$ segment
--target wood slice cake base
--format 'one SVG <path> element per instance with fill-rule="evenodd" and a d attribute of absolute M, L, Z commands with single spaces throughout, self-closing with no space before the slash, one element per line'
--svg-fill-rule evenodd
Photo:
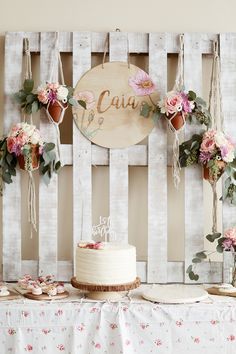
<path fill-rule="evenodd" d="M 9 295 L 4 296 L 0 296 L 0 301 L 6 301 L 19 299 L 22 297 L 18 294 L 17 294 L 14 292 L 10 290 L 7 291 L 9 291 Z"/>
<path fill-rule="evenodd" d="M 110 285 L 100 285 L 85 283 L 77 282 L 76 277 L 72 277 L 71 282 L 72 286 L 83 291 L 87 292 L 86 297 L 96 300 L 111 300 L 116 301 L 121 300 L 124 295 L 124 293 L 128 291 L 136 288 L 140 286 L 140 278 L 137 277 L 133 282 L 128 283 L 124 284 Z"/>
<path fill-rule="evenodd" d="M 32 300 L 43 301 L 58 300 L 66 298 L 69 296 L 69 292 L 67 291 L 63 292 L 63 293 L 52 296 L 47 295 L 47 294 L 35 295 L 31 293 L 25 293 L 24 296 L 25 297 Z"/>
<path fill-rule="evenodd" d="M 227 292 L 226 290 L 224 291 L 220 291 L 219 288 L 215 287 L 210 287 L 212 288 L 207 288 L 206 290 L 209 294 L 214 295 L 225 296 L 236 297 L 236 291 L 234 292 Z"/>

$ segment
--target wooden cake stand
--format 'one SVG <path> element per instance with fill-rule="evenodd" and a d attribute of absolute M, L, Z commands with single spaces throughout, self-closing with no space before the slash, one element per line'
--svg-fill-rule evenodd
<path fill-rule="evenodd" d="M 140 278 L 137 277 L 134 282 L 124 284 L 112 285 L 99 285 L 77 282 L 76 277 L 72 277 L 71 282 L 72 286 L 76 288 L 86 292 L 86 297 L 96 300 L 109 300 L 116 301 L 121 300 L 125 292 L 136 288 L 139 287 L 140 283 Z"/>

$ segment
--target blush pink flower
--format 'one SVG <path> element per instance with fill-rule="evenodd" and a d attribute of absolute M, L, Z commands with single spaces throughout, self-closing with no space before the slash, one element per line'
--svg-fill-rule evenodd
<path fill-rule="evenodd" d="M 215 141 L 213 138 L 207 139 L 209 138 L 203 138 L 200 148 L 200 151 L 205 152 L 209 152 L 211 153 L 215 151 L 216 150 L 216 146 Z"/>
<path fill-rule="evenodd" d="M 60 350 L 58 351 L 64 351 L 65 350 L 65 346 L 63 344 L 59 344 L 58 346 L 57 344 L 57 348 Z"/>
<path fill-rule="evenodd" d="M 17 138 L 12 136 L 13 137 L 8 137 L 7 140 L 7 148 L 10 153 L 14 153 L 12 152 L 16 153 L 17 142 Z"/>
<path fill-rule="evenodd" d="M 181 93 L 175 91 L 171 91 L 166 94 L 166 95 L 160 102 L 159 100 L 158 106 L 160 107 L 161 111 L 161 113 L 168 115 L 167 116 L 170 114 L 174 114 L 183 110 L 182 103 L 183 103 L 183 99 L 181 95 Z"/>
<path fill-rule="evenodd" d="M 85 102 L 86 103 L 86 107 L 88 110 L 93 108 L 95 104 L 95 100 L 94 93 L 91 91 L 82 91 L 72 97 L 78 101 L 80 100 Z"/>
<path fill-rule="evenodd" d="M 33 346 L 29 344 L 28 344 L 25 349 L 27 351 L 32 351 L 33 350 Z"/>
<path fill-rule="evenodd" d="M 48 103 L 48 95 L 46 91 L 47 90 L 42 90 L 38 92 L 38 99 L 41 103 L 46 104 Z"/>
<path fill-rule="evenodd" d="M 224 233 L 224 237 L 227 239 L 232 240 L 232 243 L 235 247 L 236 245 L 236 228 L 231 228 L 227 229 Z"/>
<path fill-rule="evenodd" d="M 131 86 L 137 96 L 146 96 L 151 94 L 155 91 L 156 87 L 156 86 L 149 75 L 144 71 L 140 69 L 137 72 L 134 76 L 129 78 L 129 86 Z"/>

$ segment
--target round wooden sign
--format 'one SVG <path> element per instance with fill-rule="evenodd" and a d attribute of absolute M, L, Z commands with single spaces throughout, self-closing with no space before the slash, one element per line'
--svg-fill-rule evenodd
<path fill-rule="evenodd" d="M 145 102 L 152 107 L 152 102 L 157 102 L 157 92 L 150 93 L 154 89 L 148 91 L 148 75 L 142 70 L 134 65 L 120 62 L 110 62 L 95 67 L 84 74 L 77 84 L 75 90 L 74 95 L 77 100 L 84 100 L 86 103 L 86 109 L 80 106 L 77 108 L 73 107 L 73 116 L 78 128 L 89 140 L 98 145 L 109 148 L 124 148 L 135 144 L 141 141 L 150 133 L 153 128 L 154 124 L 151 113 L 148 117 L 140 116 L 140 110 Z M 138 77 L 144 80 L 141 83 L 145 90 L 145 84 L 147 89 L 144 95 L 139 95 L 144 92 L 135 90 L 131 83 Z"/>

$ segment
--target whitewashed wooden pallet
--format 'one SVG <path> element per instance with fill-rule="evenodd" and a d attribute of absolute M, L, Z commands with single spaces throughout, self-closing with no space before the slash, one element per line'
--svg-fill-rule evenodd
<path fill-rule="evenodd" d="M 80 239 L 90 238 L 92 213 L 92 165 L 109 165 L 110 177 L 110 212 L 111 220 L 120 240 L 128 241 L 128 166 L 148 166 L 148 262 L 137 262 L 138 274 L 143 281 L 159 283 L 176 282 L 190 282 L 185 271 L 196 251 L 203 249 L 203 185 L 200 168 L 195 167 L 185 171 L 185 260 L 181 262 L 167 262 L 167 165 L 168 161 L 167 130 L 165 122 L 160 122 L 149 136 L 148 145 L 137 145 L 124 149 L 109 150 L 92 144 L 80 133 L 75 124 L 73 124 L 73 145 L 62 145 L 62 157 L 65 165 L 73 165 L 73 250 Z M 58 181 L 56 176 L 47 189 L 41 182 L 39 189 L 39 261 L 21 260 L 21 201 L 20 174 L 17 174 L 13 185 L 7 186 L 3 198 L 3 279 L 9 281 L 15 280 L 22 274 L 54 273 L 62 280 L 69 280 L 74 272 L 74 255 L 72 261 L 57 261 L 57 247 L 58 222 L 57 217 L 58 195 Z M 11 124 L 21 119 L 17 106 L 12 103 L 11 95 L 21 87 L 22 74 L 23 38 L 30 38 L 30 51 L 40 53 L 40 79 L 47 81 L 52 63 L 52 48 L 55 38 L 55 32 L 10 32 L 6 34 L 5 51 L 5 97 L 4 132 L 7 132 Z M 149 71 L 163 94 L 167 88 L 167 55 L 178 53 L 178 33 L 138 33 L 110 32 L 109 55 L 111 61 L 127 61 L 127 52 L 149 54 Z M 73 53 L 73 86 L 91 66 L 91 54 L 102 53 L 107 33 L 85 32 L 59 32 L 59 47 L 61 52 Z M 236 34 L 222 34 L 220 38 L 222 70 L 222 90 L 226 124 L 226 128 L 236 137 L 236 125 L 234 121 L 236 110 L 235 102 L 236 94 Z M 202 56 L 212 54 L 212 40 L 216 38 L 216 34 L 204 34 L 185 33 L 185 89 L 194 89 L 201 95 L 202 69 Z M 222 262 L 204 263 L 199 266 L 200 278 L 202 282 L 220 282 L 222 278 Z M 55 133 L 42 112 L 40 128 L 49 141 L 55 140 Z M 224 203 L 223 210 L 223 223 L 226 227 L 236 211 Z M 186 130 L 187 138 L 198 128 L 187 125 Z"/>

